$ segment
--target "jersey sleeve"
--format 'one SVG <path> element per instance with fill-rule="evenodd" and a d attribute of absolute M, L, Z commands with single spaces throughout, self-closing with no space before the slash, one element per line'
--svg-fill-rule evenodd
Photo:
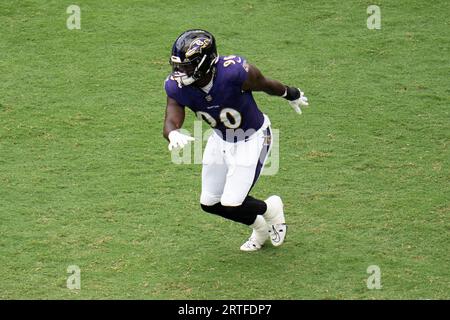
<path fill-rule="evenodd" d="M 178 85 L 176 81 L 170 78 L 170 76 L 168 76 L 165 81 L 164 86 L 167 96 L 173 99 L 179 103 L 177 104 L 179 104 L 184 107 L 185 105 L 182 100 L 180 95 Z"/>

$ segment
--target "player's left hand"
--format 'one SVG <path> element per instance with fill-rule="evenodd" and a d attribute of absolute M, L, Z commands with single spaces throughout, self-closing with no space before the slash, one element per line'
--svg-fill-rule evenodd
<path fill-rule="evenodd" d="M 309 106 L 308 99 L 300 89 L 298 89 L 300 92 L 300 97 L 297 99 L 292 101 L 288 101 L 291 106 L 298 114 L 302 114 L 302 110 L 301 110 L 300 106 Z"/>

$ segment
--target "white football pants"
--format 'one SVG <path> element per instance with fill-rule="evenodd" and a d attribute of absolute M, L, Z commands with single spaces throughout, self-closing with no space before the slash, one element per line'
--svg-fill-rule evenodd
<path fill-rule="evenodd" d="M 203 155 L 202 166 L 202 189 L 200 201 L 203 205 L 211 206 L 219 202 L 224 206 L 238 206 L 242 204 L 251 189 L 256 182 L 259 176 L 270 151 L 272 143 L 271 134 L 270 121 L 268 117 L 264 115 L 265 120 L 263 126 L 247 139 L 236 142 L 227 142 L 214 132 L 209 138 Z"/>

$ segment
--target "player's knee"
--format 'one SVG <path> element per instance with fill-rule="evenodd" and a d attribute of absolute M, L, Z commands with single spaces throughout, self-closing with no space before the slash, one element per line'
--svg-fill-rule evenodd
<path fill-rule="evenodd" d="M 241 205 L 242 205 L 243 201 L 244 200 L 239 198 L 239 199 L 232 197 L 222 196 L 221 200 L 220 198 L 220 203 L 225 207 L 237 207 Z"/>
<path fill-rule="evenodd" d="M 211 194 L 205 193 L 207 192 L 202 192 L 200 199 L 200 203 L 202 206 L 203 209 L 203 206 L 212 206 L 220 202 L 220 196 L 215 196 Z"/>
<path fill-rule="evenodd" d="M 208 213 L 219 215 L 226 218 L 230 218 L 231 216 L 235 215 L 236 211 L 239 207 L 231 206 L 224 206 L 219 202 L 216 203 L 211 205 L 203 204 L 205 203 L 200 203 L 202 210 Z"/>
<path fill-rule="evenodd" d="M 200 205 L 203 211 L 213 214 L 219 214 L 219 208 L 217 207 L 221 207 L 220 204 L 220 197 L 217 197 L 213 195 L 209 194 L 205 192 L 202 192 L 200 200 Z"/>

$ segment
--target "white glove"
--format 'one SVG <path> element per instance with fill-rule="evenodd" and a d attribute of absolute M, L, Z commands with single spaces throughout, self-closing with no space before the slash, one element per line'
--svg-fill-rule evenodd
<path fill-rule="evenodd" d="M 298 114 L 302 114 L 302 110 L 301 110 L 300 106 L 309 106 L 308 99 L 300 89 L 298 89 L 300 92 L 300 97 L 297 99 L 292 101 L 288 101 L 291 106 Z"/>
<path fill-rule="evenodd" d="M 178 148 L 182 148 L 191 141 L 192 141 L 196 140 L 194 138 L 187 135 L 183 134 L 176 130 L 173 130 L 168 134 L 169 142 L 168 148 L 170 152 L 174 149 Z"/>

